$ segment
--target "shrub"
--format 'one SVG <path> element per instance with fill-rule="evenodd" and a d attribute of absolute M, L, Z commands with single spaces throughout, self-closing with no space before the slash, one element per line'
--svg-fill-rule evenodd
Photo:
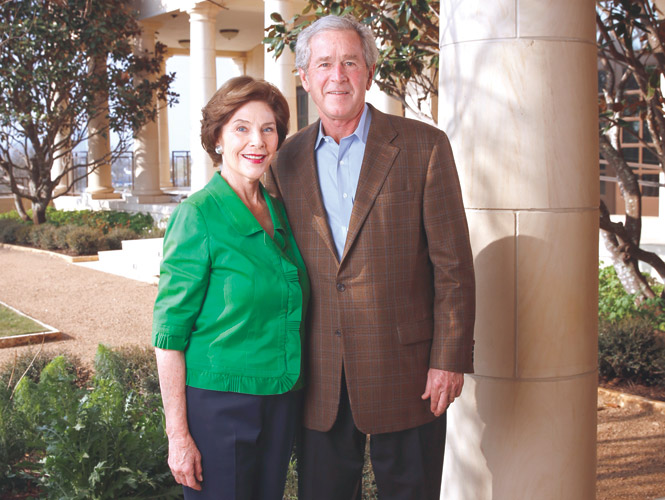
<path fill-rule="evenodd" d="M 67 246 L 78 255 L 91 255 L 96 253 L 100 248 L 100 241 L 102 236 L 102 232 L 88 227 L 77 227 L 70 230 L 66 237 Z"/>
<path fill-rule="evenodd" d="M 624 319 L 637 318 L 643 318 L 652 323 L 652 327 L 665 331 L 665 317 L 662 313 L 665 308 L 665 300 L 659 298 L 649 299 L 637 304 L 635 295 L 627 294 L 616 274 L 615 268 L 608 266 L 599 269 L 599 304 L 598 313 L 600 322 L 618 322 Z M 653 289 L 659 294 L 662 290 L 662 285 L 654 284 Z"/>
<path fill-rule="evenodd" d="M 17 243 L 17 231 L 27 225 L 27 224 L 21 221 L 8 218 L 0 219 L 0 242 L 11 244 Z"/>
<path fill-rule="evenodd" d="M 644 318 L 626 318 L 618 322 L 604 322 L 600 324 L 599 333 L 599 371 L 601 376 L 608 379 L 617 378 L 652 385 L 665 385 L 665 343 L 662 333 L 655 330 L 651 321 Z"/>
<path fill-rule="evenodd" d="M 13 403 L 10 399 L 11 389 L 0 383 L 0 491 L 8 491 L 25 487 L 28 480 L 20 471 L 20 467 L 14 467 L 25 455 L 28 450 L 28 446 L 23 432 L 26 426 L 21 413 L 14 411 Z"/>
<path fill-rule="evenodd" d="M 8 473 L 0 477 L 0 485 L 10 485 L 10 477 L 16 476 L 16 468 L 11 465 L 19 455 L 36 450 L 43 458 L 38 462 L 33 460 L 32 468 L 39 468 L 38 480 L 48 498 L 108 499 L 123 498 L 180 498 L 183 490 L 174 482 L 167 464 L 167 444 L 160 398 L 150 391 L 156 388 L 156 366 L 152 349 L 132 347 L 113 350 L 100 346 L 95 364 L 97 372 L 91 383 L 77 384 L 76 369 L 62 357 L 56 358 L 43 367 L 37 381 L 34 376 L 44 361 L 38 357 L 29 373 L 16 387 L 11 420 L 0 420 L 0 444 L 3 435 L 9 435 L 14 444 L 2 449 L 12 450 L 12 457 L 4 460 L 0 451 L 0 471 Z M 16 422 L 11 429 L 25 429 L 17 434 L 23 441 L 2 430 L 9 427 L 7 422 Z M 0 368 L 0 377 L 8 380 L 10 369 L 6 365 Z M 13 372 L 22 371 L 14 365 Z M 28 362 L 22 358 L 19 365 Z"/>
<path fill-rule="evenodd" d="M 99 344 L 95 359 L 95 371 L 98 377 L 116 381 L 129 391 L 134 391 L 146 395 L 159 395 L 160 388 L 155 355 L 152 348 L 136 346 L 127 346 L 116 348 L 112 350 L 105 346 Z"/>
<path fill-rule="evenodd" d="M 57 237 L 58 229 L 51 224 L 42 224 L 37 226 L 33 226 L 30 231 L 29 242 L 34 246 L 43 249 L 50 250 L 59 249 L 59 241 Z"/>
<path fill-rule="evenodd" d="M 109 230 L 108 234 L 105 235 L 106 247 L 111 250 L 117 250 L 122 248 L 122 241 L 126 240 L 130 240 L 137 239 L 141 236 L 131 229 L 122 227 L 116 227 Z"/>
<path fill-rule="evenodd" d="M 38 352 L 36 356 L 31 350 L 27 350 L 18 355 L 10 362 L 0 365 L 0 385 L 13 390 L 19 380 L 23 376 L 35 382 L 39 382 L 42 371 L 56 356 L 55 354 L 42 352 Z M 65 365 L 70 374 L 76 381 L 77 385 L 82 386 L 89 377 L 87 372 L 81 365 L 79 358 L 68 354 L 68 361 Z"/>

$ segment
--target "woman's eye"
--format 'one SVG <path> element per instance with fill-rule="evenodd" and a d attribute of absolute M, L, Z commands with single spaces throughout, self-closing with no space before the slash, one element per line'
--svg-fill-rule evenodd
<path fill-rule="evenodd" d="M 239 132 L 245 132 L 247 130 L 246 127 L 242 126 L 240 126 L 235 129 Z"/>
<path fill-rule="evenodd" d="M 272 127 L 266 127 L 264 130 L 264 132 L 268 133 L 272 133 L 274 130 L 274 128 Z"/>

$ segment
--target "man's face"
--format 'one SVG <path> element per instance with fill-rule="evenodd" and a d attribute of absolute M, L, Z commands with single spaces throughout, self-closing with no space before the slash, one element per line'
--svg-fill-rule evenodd
<path fill-rule="evenodd" d="M 324 31 L 314 36 L 310 41 L 311 57 L 307 71 L 299 70 L 303 87 L 311 96 L 325 125 L 326 120 L 351 121 L 360 116 L 364 108 L 365 94 L 371 84 L 371 76 L 374 68 L 368 68 L 363 56 L 361 39 L 355 31 L 345 30 L 341 31 Z"/>

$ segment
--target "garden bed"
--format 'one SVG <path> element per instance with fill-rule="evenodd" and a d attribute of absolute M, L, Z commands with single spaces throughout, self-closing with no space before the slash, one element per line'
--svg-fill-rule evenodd
<path fill-rule="evenodd" d="M 61 332 L 54 328 L 26 315 L 6 304 L 0 301 L 0 348 L 11 347 L 43 342 L 47 340 L 55 340 L 61 338 Z"/>

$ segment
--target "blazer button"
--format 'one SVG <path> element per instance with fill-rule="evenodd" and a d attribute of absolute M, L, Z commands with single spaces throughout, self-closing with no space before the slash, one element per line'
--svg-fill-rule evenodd
<path fill-rule="evenodd" d="M 335 332 L 335 336 L 339 336 L 337 337 L 341 336 L 341 332 L 340 330 L 336 330 Z"/>
<path fill-rule="evenodd" d="M 336 288 L 339 292 L 344 292 L 346 288 L 344 284 L 342 283 L 337 283 Z"/>

